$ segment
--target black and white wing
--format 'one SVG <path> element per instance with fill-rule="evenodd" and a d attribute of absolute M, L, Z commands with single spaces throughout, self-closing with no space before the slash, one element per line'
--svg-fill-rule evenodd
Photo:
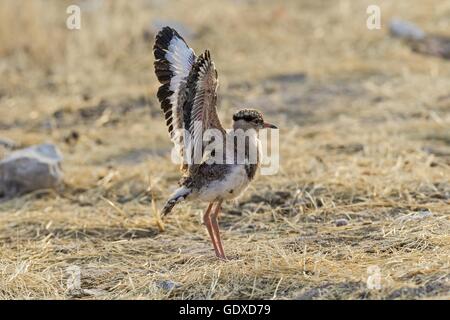
<path fill-rule="evenodd" d="M 154 65 L 155 69 L 155 73 L 161 85 L 158 91 L 157 96 L 161 104 L 171 139 L 180 151 L 182 156 L 183 150 L 183 142 L 182 129 L 184 128 L 183 117 L 183 107 L 187 98 L 187 92 L 186 87 L 188 78 L 196 59 L 194 51 L 188 46 L 183 38 L 173 29 L 169 27 L 164 27 L 156 36 L 156 38 L 153 50 L 155 59 Z"/>
<path fill-rule="evenodd" d="M 203 149 L 203 135 L 206 129 L 216 129 L 225 134 L 224 130 L 217 115 L 216 105 L 217 99 L 218 78 L 214 63 L 208 50 L 197 58 L 192 50 L 175 30 L 169 27 L 165 27 L 158 33 L 154 47 L 155 63 L 155 72 L 162 85 L 159 89 L 157 95 L 164 113 L 171 138 L 180 152 L 181 157 L 187 156 L 191 159 L 183 159 L 188 162 L 183 167 L 183 171 L 188 169 L 194 161 L 192 157 L 198 154 L 192 149 L 198 146 Z M 187 140 L 183 134 L 190 134 Z"/>

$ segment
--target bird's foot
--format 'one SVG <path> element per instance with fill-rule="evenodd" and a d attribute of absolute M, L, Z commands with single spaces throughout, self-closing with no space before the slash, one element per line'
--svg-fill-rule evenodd
<path fill-rule="evenodd" d="M 239 254 L 233 253 L 232 254 L 220 256 L 221 255 L 216 255 L 216 257 L 220 260 L 225 262 L 236 261 L 242 261 L 241 255 L 240 257 Z"/>
<path fill-rule="evenodd" d="M 216 253 L 216 257 L 220 260 L 224 261 L 228 261 L 231 260 L 227 258 L 227 255 L 226 257 L 223 253 L 223 255 L 219 253 Z"/>

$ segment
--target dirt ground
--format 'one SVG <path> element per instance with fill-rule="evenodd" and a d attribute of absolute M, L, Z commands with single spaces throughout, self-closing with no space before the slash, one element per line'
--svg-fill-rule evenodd
<path fill-rule="evenodd" d="M 406 43 L 389 36 L 388 23 L 393 16 L 412 21 L 430 32 L 449 36 L 450 2 L 438 0 L 420 1 L 326 1 L 310 0 L 277 2 L 260 0 L 208 1 L 119 1 L 1 0 L 0 7 L 0 138 L 13 140 L 18 148 L 44 142 L 56 143 L 64 155 L 65 186 L 55 191 L 40 191 L 0 203 L 0 299 L 358 299 L 450 299 L 450 60 L 413 53 Z M 152 205 L 153 200 L 159 209 L 175 187 L 180 174 L 170 159 L 171 145 L 156 96 L 158 85 L 153 72 L 152 44 L 156 30 L 165 24 L 175 26 L 197 52 L 210 48 L 220 76 L 219 116 L 228 128 L 233 112 L 242 107 L 261 108 L 267 120 L 280 126 L 280 171 L 274 176 L 260 176 L 241 199 L 225 204 L 220 222 L 225 249 L 232 259 L 228 262 L 217 261 L 201 218 L 205 203 L 187 203 L 176 207 L 165 220 L 165 232 L 158 230 Z M 77 2 L 82 8 L 82 30 L 66 29 L 66 6 Z M 380 30 L 366 29 L 367 7 L 375 2 L 381 7 L 382 25 Z M 0 145 L 0 157 L 10 151 Z"/>

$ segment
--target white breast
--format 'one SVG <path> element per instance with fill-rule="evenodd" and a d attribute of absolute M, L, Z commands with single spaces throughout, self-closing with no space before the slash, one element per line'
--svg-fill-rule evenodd
<path fill-rule="evenodd" d="M 250 181 L 247 176 L 244 165 L 236 165 L 226 176 L 224 179 L 216 181 L 201 189 L 199 193 L 199 199 L 201 200 L 210 202 L 219 199 L 229 200 L 238 197 L 248 186 Z"/>

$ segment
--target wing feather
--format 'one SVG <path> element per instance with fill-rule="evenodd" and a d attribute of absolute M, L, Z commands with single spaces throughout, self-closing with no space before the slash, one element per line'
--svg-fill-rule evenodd
<path fill-rule="evenodd" d="M 176 132 L 183 128 L 183 111 L 182 109 L 186 99 L 186 83 L 193 66 L 196 59 L 194 51 L 188 46 L 183 38 L 173 29 L 169 27 L 165 27 L 157 34 L 153 50 L 155 59 L 154 65 L 155 69 L 155 73 L 161 85 L 157 93 L 157 96 L 162 108 L 171 139 L 179 149 L 182 157 L 183 149 L 182 135 Z"/>
<path fill-rule="evenodd" d="M 173 28 L 165 27 L 157 34 L 154 49 L 155 60 L 154 65 L 156 75 L 161 85 L 157 93 L 171 138 L 179 152 L 181 157 L 190 157 L 195 156 L 199 150 L 203 158 L 203 135 L 206 130 L 214 128 L 220 130 L 222 134 L 226 134 L 217 115 L 216 105 L 217 99 L 218 77 L 214 63 L 208 50 L 197 58 L 193 50 L 189 47 L 181 36 Z M 191 158 L 182 167 L 183 172 L 192 167 L 193 159 Z M 182 132 L 190 134 L 190 139 L 186 139 Z M 201 149 L 192 150 L 198 146 Z"/>
<path fill-rule="evenodd" d="M 211 129 L 218 129 L 223 135 L 225 133 L 217 114 L 216 104 L 217 100 L 218 78 L 214 63 L 211 58 L 210 52 L 206 49 L 205 53 L 198 57 L 193 69 L 194 76 L 195 80 L 194 89 L 195 92 L 191 108 L 186 108 L 190 110 L 189 121 L 189 132 L 191 135 L 192 139 L 191 150 L 193 147 L 192 156 L 200 155 L 203 159 L 203 149 L 205 146 L 205 141 L 203 141 L 203 136 L 206 130 Z M 200 152 L 195 150 L 195 148 L 202 148 Z"/>

